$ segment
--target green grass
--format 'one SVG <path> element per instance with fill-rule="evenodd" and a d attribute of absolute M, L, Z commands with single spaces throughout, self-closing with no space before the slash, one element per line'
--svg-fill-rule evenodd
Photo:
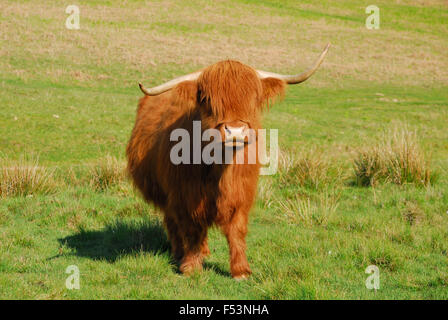
<path fill-rule="evenodd" d="M 66 31 L 64 8 L 58 1 L 3 1 L 0 7 L 0 149 L 2 168 L 22 163 L 23 158 L 39 159 L 39 168 L 52 175 L 51 185 L 43 190 L 38 187 L 0 197 L 0 298 L 32 299 L 448 299 L 448 122 L 448 60 L 445 54 L 448 6 L 437 0 L 421 7 L 417 1 L 377 1 L 382 17 L 381 30 L 367 31 L 364 25 L 366 3 L 347 1 L 308 1 L 152 2 L 144 6 L 140 1 L 98 1 L 81 5 L 81 31 Z M 138 195 L 122 174 L 125 149 L 134 121 L 137 102 L 141 95 L 136 83 L 142 80 L 148 87 L 230 56 L 256 67 L 284 73 L 304 69 L 329 40 L 333 45 L 321 69 L 305 84 L 289 87 L 284 101 L 274 105 L 264 119 L 265 128 L 278 128 L 280 150 L 299 159 L 290 170 L 282 166 L 276 175 L 260 178 L 260 194 L 250 216 L 247 255 L 254 275 L 247 281 L 237 282 L 230 277 L 226 238 L 213 228 L 210 234 L 211 257 L 207 258 L 202 273 L 187 277 L 180 274 L 171 256 L 159 214 Z M 353 183 L 355 157 L 363 148 L 381 143 L 384 132 L 405 125 L 415 133 L 421 150 L 438 179 L 424 187 L 415 183 L 397 184 L 385 181 L 365 187 Z M 381 286 L 376 292 L 365 289 L 366 267 L 373 264 L 379 266 Z M 69 265 L 79 266 L 81 290 L 65 289 L 66 269 Z M 309 159 L 310 170 L 303 171 L 303 157 Z M 207 8 L 204 14 L 196 14 L 200 8 Z"/>

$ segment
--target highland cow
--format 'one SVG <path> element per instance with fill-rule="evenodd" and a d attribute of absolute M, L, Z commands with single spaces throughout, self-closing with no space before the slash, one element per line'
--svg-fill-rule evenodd
<path fill-rule="evenodd" d="M 245 279 L 252 273 L 246 257 L 246 238 L 249 213 L 255 198 L 260 166 L 258 159 L 255 163 L 214 163 L 210 164 L 194 162 L 175 164 L 170 160 L 170 153 L 176 142 L 171 139 L 172 131 L 180 127 L 192 133 L 194 121 L 201 121 L 201 130 L 216 129 L 222 133 L 222 140 L 213 142 L 220 144 L 221 149 L 232 148 L 234 157 L 240 152 L 247 158 L 249 144 L 257 142 L 257 135 L 251 137 L 246 134 L 249 129 L 256 131 L 261 128 L 261 115 L 264 107 L 276 98 L 283 95 L 287 84 L 295 84 L 305 81 L 314 73 L 322 62 L 329 47 L 328 44 L 317 61 L 308 71 L 297 75 L 283 75 L 257 70 L 236 61 L 227 60 L 219 62 L 197 72 L 177 78 L 157 87 L 147 89 L 140 84 L 141 89 L 145 95 L 140 101 L 135 124 L 127 148 L 128 170 L 136 186 L 147 201 L 152 203 L 164 213 L 164 220 L 173 256 L 180 261 L 180 271 L 186 275 L 202 268 L 202 259 L 210 253 L 207 241 L 207 230 L 213 225 L 218 226 L 226 237 L 230 252 L 230 267 L 232 276 L 236 279 Z M 202 141 L 197 151 L 193 150 L 189 156 L 193 157 L 195 152 L 200 152 L 205 145 Z"/>

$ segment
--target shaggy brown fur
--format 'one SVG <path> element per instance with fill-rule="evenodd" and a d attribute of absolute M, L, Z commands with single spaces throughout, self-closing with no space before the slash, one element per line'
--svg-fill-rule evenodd
<path fill-rule="evenodd" d="M 170 150 L 177 142 L 170 142 L 170 133 L 177 128 L 185 128 L 191 133 L 193 120 L 201 120 L 202 131 L 211 128 L 217 128 L 224 123 L 243 122 L 256 131 L 260 128 L 260 117 L 263 106 L 267 105 L 268 101 L 284 94 L 285 84 L 282 80 L 271 78 L 260 80 L 254 69 L 235 61 L 222 61 L 204 69 L 198 81 L 186 81 L 179 84 L 174 89 L 157 96 L 145 96 L 140 100 L 134 129 L 127 148 L 128 168 L 136 186 L 142 193 L 146 200 L 153 203 L 163 211 L 165 224 L 174 257 L 180 260 L 180 271 L 187 274 L 202 268 L 202 258 L 210 253 L 207 242 L 207 229 L 214 224 L 220 227 L 227 239 L 230 251 L 231 275 L 236 278 L 247 278 L 251 272 L 245 253 L 248 215 L 254 201 L 260 165 L 256 164 L 184 164 L 174 165 L 170 160 Z M 247 153 L 247 146 L 237 151 Z"/>

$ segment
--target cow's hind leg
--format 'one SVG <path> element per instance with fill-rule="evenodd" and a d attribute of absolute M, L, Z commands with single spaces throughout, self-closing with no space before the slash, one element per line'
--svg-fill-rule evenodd
<path fill-rule="evenodd" d="M 237 210 L 230 221 L 221 226 L 223 232 L 226 236 L 230 252 L 230 265 L 232 277 L 237 280 L 245 279 L 249 277 L 251 273 L 251 270 L 248 263 L 246 255 L 246 243 L 245 239 L 247 232 L 247 227 L 248 217 L 243 210 Z"/>

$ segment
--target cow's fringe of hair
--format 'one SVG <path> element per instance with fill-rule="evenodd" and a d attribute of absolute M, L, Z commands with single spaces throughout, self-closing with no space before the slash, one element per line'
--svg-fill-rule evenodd
<path fill-rule="evenodd" d="M 274 78 L 266 78 L 261 81 L 263 90 L 263 101 L 264 101 L 263 105 L 269 110 L 270 106 L 276 102 L 283 99 L 285 94 L 286 83 L 282 80 Z"/>

